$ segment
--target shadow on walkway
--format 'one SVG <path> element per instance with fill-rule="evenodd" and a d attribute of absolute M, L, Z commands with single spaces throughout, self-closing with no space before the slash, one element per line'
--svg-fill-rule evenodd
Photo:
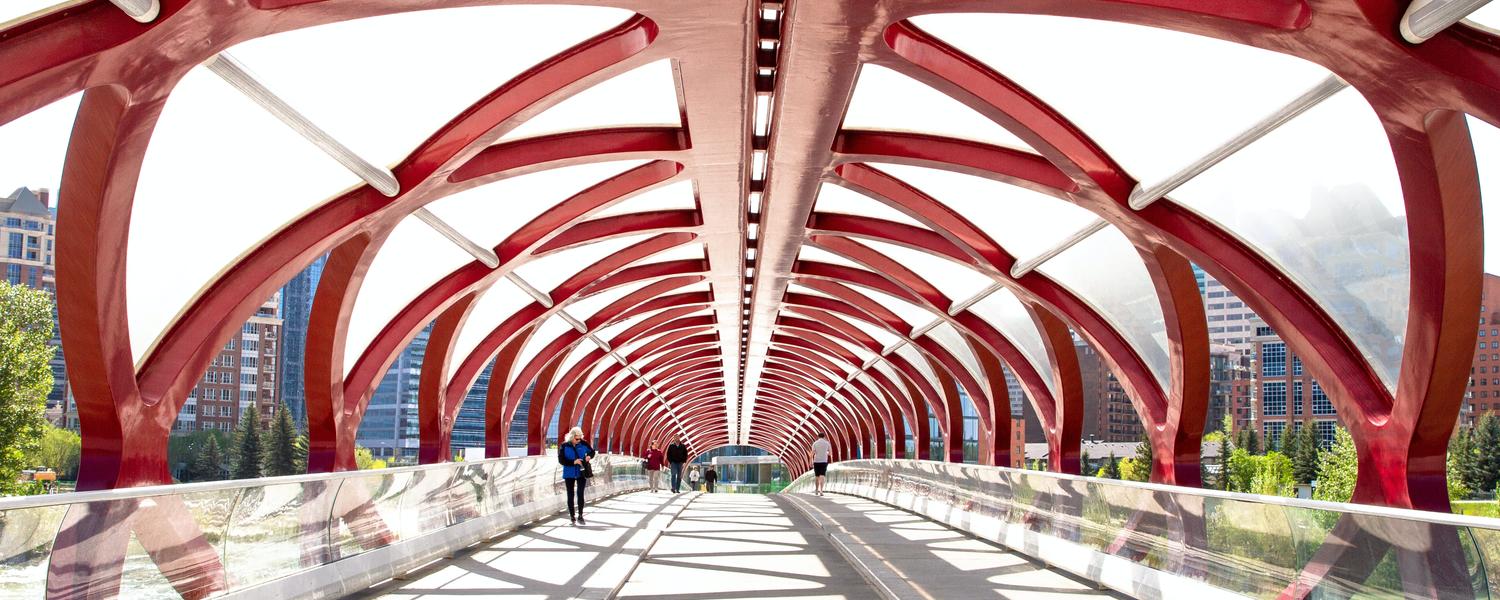
<path fill-rule="evenodd" d="M 1110 592 L 1094 589 L 1092 585 L 1060 571 L 1052 570 L 1008 549 L 903 510 L 862 498 L 833 494 L 821 497 L 799 494 L 793 500 L 781 499 L 785 502 L 801 501 L 809 507 L 814 517 L 832 530 L 844 532 L 851 542 L 868 550 L 918 593 L 930 598 L 993 598 L 1039 600 L 1075 600 L 1083 598 L 1124 598 Z"/>
<path fill-rule="evenodd" d="M 612 588 L 637 560 L 626 551 L 639 551 L 645 529 L 665 527 L 677 510 L 691 500 L 691 495 L 632 493 L 591 504 L 585 515 L 589 525 L 575 527 L 557 517 L 520 529 L 453 558 L 444 559 L 408 575 L 404 580 L 391 581 L 348 598 L 399 600 L 494 597 L 559 600 L 576 597 L 587 588 Z"/>

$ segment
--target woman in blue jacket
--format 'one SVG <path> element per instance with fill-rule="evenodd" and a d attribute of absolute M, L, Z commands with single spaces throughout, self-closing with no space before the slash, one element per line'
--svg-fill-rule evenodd
<path fill-rule="evenodd" d="M 563 478 L 565 482 L 570 519 L 574 525 L 586 525 L 583 514 L 587 478 L 593 475 L 588 463 L 596 454 L 593 448 L 584 440 L 581 428 L 575 427 L 568 432 L 566 440 L 558 449 L 559 462 L 563 465 Z"/>

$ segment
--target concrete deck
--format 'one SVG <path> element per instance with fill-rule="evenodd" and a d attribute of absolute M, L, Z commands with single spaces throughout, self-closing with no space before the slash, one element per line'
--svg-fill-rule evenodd
<path fill-rule="evenodd" d="M 356 597 L 407 600 L 465 597 L 492 597 L 558 600 L 569 598 L 752 599 L 792 598 L 814 600 L 882 598 L 1017 598 L 1053 600 L 1111 596 L 999 547 L 894 508 L 856 498 L 832 495 L 825 497 L 643 492 L 607 499 L 591 507 L 588 526 L 574 527 L 558 517 L 520 530 L 370 590 Z"/>

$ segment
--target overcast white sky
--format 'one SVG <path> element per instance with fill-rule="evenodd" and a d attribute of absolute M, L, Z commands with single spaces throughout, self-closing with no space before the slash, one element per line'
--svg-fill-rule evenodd
<path fill-rule="evenodd" d="M 1090 134 L 1136 176 L 1149 181 L 1166 175 L 1321 79 L 1323 69 L 1290 57 L 1182 34 L 1107 23 L 1015 15 L 944 15 L 918 18 L 918 24 L 997 68 L 1046 100 Z M 439 11 L 377 18 L 293 32 L 247 43 L 231 51 L 266 83 L 327 130 L 375 163 L 392 164 L 459 110 L 520 71 L 562 49 L 624 20 L 628 12 L 590 7 L 501 7 Z M 138 354 L 202 284 L 243 250 L 319 201 L 356 182 L 354 177 L 202 69 L 186 78 L 168 106 L 145 161 L 131 243 L 131 314 Z M 1386 145 L 1379 144 L 1379 130 L 1356 95 L 1338 103 L 1355 108 L 1308 114 L 1293 135 L 1341 137 L 1350 143 L 1329 145 L 1318 164 L 1278 164 L 1274 154 L 1235 169 L 1282 174 L 1268 190 L 1305 190 L 1263 205 L 1292 213 L 1305 212 L 1320 185 L 1368 184 L 1392 213 L 1404 213 Z M 872 73 L 862 83 L 851 109 L 850 124 L 931 131 L 1002 141 L 1011 136 L 893 72 Z M 75 95 L 0 127 L 0 194 L 20 186 L 57 188 L 76 102 Z M 532 134 L 579 124 L 592 126 L 676 120 L 670 73 L 663 62 L 610 83 L 597 102 L 581 102 L 533 127 Z M 1500 130 L 1471 119 L 1485 190 L 1500 190 Z M 1486 222 L 1486 271 L 1500 272 L 1500 220 Z M 0 22 L 53 3 L 45 0 L 8 0 L 0 10 Z M 1499 2 L 1478 15 L 1481 22 L 1500 23 Z M 136 270 L 135 266 L 170 258 L 179 267 Z M 646 98 L 635 107 L 604 108 L 620 98 Z M 1246 181 L 1246 187 L 1259 190 L 1266 182 Z M 212 248 L 183 254 L 181 247 Z M 1247 190 L 1224 190 L 1226 199 Z M 224 222 L 242 225 L 226 232 Z"/>

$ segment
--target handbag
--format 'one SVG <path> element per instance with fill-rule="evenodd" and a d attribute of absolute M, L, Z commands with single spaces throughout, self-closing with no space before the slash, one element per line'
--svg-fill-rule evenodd
<path fill-rule="evenodd" d="M 585 459 L 581 466 L 581 471 L 580 476 L 585 479 L 592 478 L 594 475 L 590 460 Z"/>

